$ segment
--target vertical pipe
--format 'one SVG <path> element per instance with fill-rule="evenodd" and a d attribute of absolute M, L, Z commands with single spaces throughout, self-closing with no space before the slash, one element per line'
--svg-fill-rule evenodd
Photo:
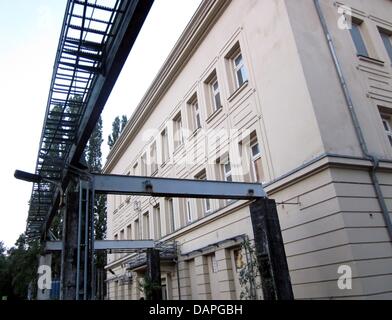
<path fill-rule="evenodd" d="M 64 295 L 63 292 L 64 288 L 63 281 L 64 283 L 64 278 L 65 250 L 65 245 L 67 222 L 66 224 L 67 218 L 67 210 L 63 209 L 62 208 L 63 214 L 63 219 L 62 238 L 62 247 L 63 249 L 61 251 L 61 261 L 60 280 L 60 293 L 59 300 L 63 300 L 64 299 Z M 67 205 L 67 203 L 65 206 L 66 209 Z"/>
<path fill-rule="evenodd" d="M 95 255 L 94 243 L 95 239 L 95 232 L 94 227 L 95 223 L 94 219 L 95 201 L 95 193 L 94 186 L 92 186 L 91 191 L 91 209 L 89 212 L 92 214 L 89 214 L 90 218 L 90 243 L 91 265 L 91 300 L 95 300 L 96 292 L 96 276 Z"/>
<path fill-rule="evenodd" d="M 81 243 L 81 217 L 82 211 L 81 213 L 82 207 L 82 191 L 81 182 L 79 178 L 79 196 L 78 217 L 78 224 L 77 249 L 77 260 L 76 281 L 76 285 L 75 300 L 79 300 L 80 280 L 80 257 L 81 251 L 80 253 Z"/>
<path fill-rule="evenodd" d="M 84 238 L 84 279 L 83 283 L 84 293 L 84 300 L 87 300 L 87 292 L 88 272 L 88 261 L 89 243 L 88 244 L 89 235 L 89 189 L 87 185 L 85 185 L 85 224 L 84 229 L 85 227 Z"/>

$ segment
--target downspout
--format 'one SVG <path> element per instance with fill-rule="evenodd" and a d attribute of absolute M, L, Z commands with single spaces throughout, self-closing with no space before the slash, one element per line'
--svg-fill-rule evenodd
<path fill-rule="evenodd" d="M 340 82 L 351 118 L 355 129 L 356 135 L 359 141 L 362 152 L 365 158 L 371 161 L 373 165 L 370 174 L 373 186 L 380 206 L 390 239 L 392 242 L 392 223 L 385 200 L 380 185 L 377 175 L 377 170 L 379 166 L 379 159 L 374 155 L 369 152 L 357 115 L 355 111 L 353 101 L 344 76 L 331 35 L 328 28 L 319 0 L 313 0 L 327 41 Z"/>

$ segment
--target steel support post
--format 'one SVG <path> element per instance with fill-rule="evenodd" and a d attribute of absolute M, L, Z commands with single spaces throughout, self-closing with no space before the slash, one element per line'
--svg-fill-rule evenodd
<path fill-rule="evenodd" d="M 255 246 L 259 270 L 261 276 L 263 295 L 265 300 L 293 300 L 293 295 L 292 288 L 285 251 L 275 201 L 265 198 L 257 200 L 250 205 L 250 212 L 254 234 Z"/>
<path fill-rule="evenodd" d="M 160 265 L 160 255 L 158 250 L 149 248 L 146 253 L 147 257 L 147 273 L 148 277 L 147 278 L 150 283 L 150 289 L 146 292 L 146 296 L 147 300 L 162 300 L 161 276 Z"/>
<path fill-rule="evenodd" d="M 77 267 L 76 283 L 77 291 L 75 297 L 76 300 L 86 300 L 91 299 L 93 295 L 92 292 L 93 283 L 92 278 L 93 274 L 93 270 L 92 266 L 93 262 L 92 230 L 93 208 L 93 200 L 92 193 L 89 187 L 89 183 L 86 181 L 80 181 L 79 186 L 78 228 Z"/>
<path fill-rule="evenodd" d="M 79 194 L 74 192 L 68 192 L 67 197 L 67 203 L 65 213 L 63 229 L 63 248 L 61 258 L 61 283 L 60 300 L 74 300 L 76 295 L 76 284 L 77 262 L 78 222 L 78 214 Z"/>

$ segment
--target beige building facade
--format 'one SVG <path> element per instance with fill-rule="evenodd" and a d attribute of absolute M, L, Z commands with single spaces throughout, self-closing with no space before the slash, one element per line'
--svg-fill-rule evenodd
<path fill-rule="evenodd" d="M 354 1 L 319 0 L 319 13 L 315 2 L 308 0 L 204 0 L 200 6 L 109 154 L 104 172 L 114 174 L 170 177 L 196 179 L 262 182 L 268 196 L 276 201 L 295 299 L 392 299 L 392 249 L 390 224 L 392 204 L 392 6 L 390 0 Z M 262 299 L 261 291 L 256 288 L 260 279 L 243 284 L 243 275 L 252 256 L 243 246 L 244 240 L 254 240 L 248 203 L 241 201 L 174 199 L 128 196 L 108 196 L 108 239 L 155 239 L 166 247 L 161 266 L 164 297 L 168 299 L 239 299 L 245 295 Z M 108 278 L 108 299 L 138 299 L 144 294 L 139 289 L 145 269 L 144 254 L 117 254 L 108 255 Z"/>

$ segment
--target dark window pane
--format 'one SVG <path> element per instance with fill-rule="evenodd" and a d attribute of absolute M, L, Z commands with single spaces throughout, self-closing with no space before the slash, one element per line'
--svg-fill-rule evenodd
<path fill-rule="evenodd" d="M 392 147 L 392 138 L 389 134 L 388 137 L 388 138 L 391 145 Z"/>
<path fill-rule="evenodd" d="M 368 52 L 365 44 L 361 34 L 360 27 L 358 24 L 353 23 L 350 32 L 357 50 L 357 54 L 365 56 L 368 56 Z"/>
<path fill-rule="evenodd" d="M 218 110 L 221 106 L 221 102 L 220 95 L 219 93 L 215 95 L 215 101 L 216 107 Z"/>
<path fill-rule="evenodd" d="M 392 47 L 391 36 L 383 32 L 381 32 L 381 36 L 388 54 L 391 61 L 392 63 Z"/>

